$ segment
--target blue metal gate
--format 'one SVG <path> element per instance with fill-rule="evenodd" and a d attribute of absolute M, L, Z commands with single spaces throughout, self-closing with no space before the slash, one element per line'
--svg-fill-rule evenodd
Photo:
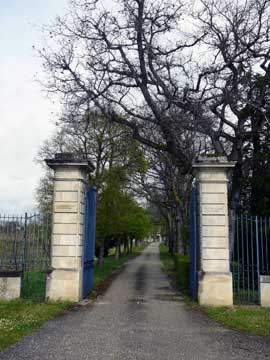
<path fill-rule="evenodd" d="M 197 301 L 198 278 L 198 250 L 197 217 L 197 190 L 195 182 L 192 186 L 192 189 L 190 203 L 190 249 L 189 247 L 190 253 L 190 269 L 189 288 L 190 294 L 193 301 Z"/>
<path fill-rule="evenodd" d="M 84 233 L 83 256 L 83 289 L 82 294 L 84 298 L 90 293 L 93 288 L 94 282 L 94 265 L 95 243 L 95 239 L 96 217 L 96 186 L 89 186 L 86 193 L 85 198 L 85 203 L 84 226 Z"/>

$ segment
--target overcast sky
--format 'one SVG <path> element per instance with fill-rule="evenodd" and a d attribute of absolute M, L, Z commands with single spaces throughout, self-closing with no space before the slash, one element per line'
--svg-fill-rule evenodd
<path fill-rule="evenodd" d="M 34 25 L 47 24 L 57 16 L 64 13 L 69 0 L 0 0 L 1 7 L 0 18 L 1 29 L 0 34 L 0 163 L 1 167 L 0 182 L 0 213 L 20 214 L 26 211 L 33 211 L 35 204 L 34 191 L 43 172 L 42 168 L 33 161 L 41 144 L 52 133 L 53 123 L 57 117 L 58 106 L 47 99 L 39 84 L 34 81 L 35 73 L 41 73 L 41 63 L 32 49 L 32 45 L 39 45 L 41 35 Z"/>

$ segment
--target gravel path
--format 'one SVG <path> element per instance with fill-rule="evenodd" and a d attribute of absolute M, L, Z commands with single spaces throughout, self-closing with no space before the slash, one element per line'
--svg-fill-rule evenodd
<path fill-rule="evenodd" d="M 97 360 L 174 360 L 187 359 L 206 360 L 217 359 L 221 360 L 238 359 L 270 359 L 270 340 L 255 337 L 242 334 L 226 329 L 199 313 L 187 310 L 180 296 L 173 291 L 165 274 L 162 272 L 157 242 L 149 246 L 140 256 L 129 262 L 125 269 L 114 281 L 104 296 L 100 296 L 93 305 L 78 308 L 49 322 L 42 328 L 0 354 L 0 359 L 6 360 L 17 359 L 33 360 L 37 359 L 72 360 L 82 360 L 86 359 Z"/>

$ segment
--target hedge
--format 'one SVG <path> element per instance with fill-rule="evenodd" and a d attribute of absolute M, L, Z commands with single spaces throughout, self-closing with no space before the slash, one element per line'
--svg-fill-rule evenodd
<path fill-rule="evenodd" d="M 177 276 L 177 280 L 178 286 L 182 289 L 188 289 L 189 285 L 189 257 L 185 255 L 179 254 L 175 254 L 174 257 L 175 267 Z"/>

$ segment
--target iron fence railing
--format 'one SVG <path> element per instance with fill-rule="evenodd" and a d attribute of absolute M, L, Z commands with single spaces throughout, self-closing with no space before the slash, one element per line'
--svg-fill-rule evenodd
<path fill-rule="evenodd" d="M 259 303 L 260 297 L 260 275 L 270 275 L 270 219 L 256 216 L 241 215 L 236 218 L 235 225 L 235 238 L 232 251 L 231 266 L 231 270 L 233 275 L 234 303 L 254 304 Z"/>
<path fill-rule="evenodd" d="M 46 274 L 50 266 L 51 224 L 51 214 L 26 214 L 22 216 L 8 215 L 0 215 L 0 273 L 20 272 L 22 275 L 22 296 L 27 298 L 37 297 L 43 297 L 45 294 L 45 284 Z"/>
<path fill-rule="evenodd" d="M 14 271 L 29 270 L 37 268 L 48 268 L 50 259 L 51 222 L 51 214 L 37 214 L 29 215 L 27 213 L 23 216 L 0 215 L 0 271 Z"/>

